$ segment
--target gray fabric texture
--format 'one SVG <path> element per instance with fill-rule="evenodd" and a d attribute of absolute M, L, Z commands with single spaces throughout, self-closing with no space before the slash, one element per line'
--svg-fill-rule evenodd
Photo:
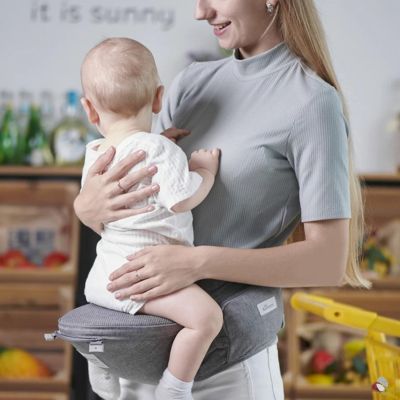
<path fill-rule="evenodd" d="M 348 174 L 347 131 L 340 100 L 336 90 L 303 64 L 289 49 L 284 42 L 264 53 L 247 59 L 238 59 L 237 55 L 218 61 L 194 63 L 181 72 L 171 85 L 156 127 L 156 132 L 161 132 L 171 126 L 190 130 L 191 134 L 178 142 L 188 157 L 196 149 L 217 147 L 221 149 L 220 168 L 211 192 L 203 202 L 193 210 L 195 245 L 211 245 L 241 248 L 263 248 L 277 246 L 283 243 L 300 220 L 304 222 L 324 219 L 347 218 L 351 217 Z M 221 285 L 214 282 L 209 288 Z"/>
<path fill-rule="evenodd" d="M 92 363 L 93 356 L 111 370 L 114 375 L 137 382 L 152 384 L 157 384 L 167 366 L 171 345 L 176 335 L 182 327 L 173 322 L 163 318 L 141 314 L 131 315 L 89 304 L 75 309 L 61 317 L 55 335 L 72 343 L 77 350 Z M 283 314 L 281 292 L 271 288 L 245 285 L 227 284 L 218 299 L 224 314 L 224 327 L 210 347 L 195 380 L 203 380 L 260 351 L 274 342 L 270 340 L 281 327 Z M 259 305 L 268 302 L 269 313 L 260 312 Z M 96 345 L 101 342 L 100 351 L 91 351 L 91 343 Z"/>

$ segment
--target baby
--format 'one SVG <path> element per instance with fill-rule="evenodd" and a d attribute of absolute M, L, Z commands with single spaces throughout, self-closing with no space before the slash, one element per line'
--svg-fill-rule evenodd
<path fill-rule="evenodd" d="M 150 133 L 153 113 L 160 112 L 163 92 L 153 56 L 147 48 L 132 39 L 124 38 L 106 39 L 88 52 L 81 67 L 81 78 L 84 96 L 81 101 L 90 122 L 95 125 L 104 138 L 92 141 L 87 146 L 82 176 L 83 185 L 89 169 L 99 156 L 111 146 L 117 148 L 113 164 L 140 148 L 146 152 L 146 159 L 131 169 L 137 170 L 145 166 L 156 165 L 159 170 L 151 182 L 160 186 L 159 193 L 134 206 L 140 208 L 150 204 L 154 207 L 152 211 L 105 224 L 97 248 L 97 256 L 86 281 L 85 294 L 87 301 L 104 307 L 132 314 L 140 312 L 168 318 L 183 326 L 173 342 L 168 365 L 155 391 L 155 398 L 159 400 L 180 399 L 192 399 L 191 390 L 194 378 L 211 343 L 222 328 L 223 318 L 221 308 L 208 294 L 195 284 L 173 293 L 145 302 L 137 302 L 130 300 L 118 300 L 106 289 L 111 272 L 127 262 L 126 257 L 147 246 L 162 244 L 179 244 L 193 246 L 192 209 L 202 202 L 212 188 L 219 163 L 219 149 L 201 150 L 193 152 L 188 163 L 185 153 L 175 143 L 163 136 Z M 120 389 L 118 376 L 89 362 L 89 378 L 94 391 L 106 400 L 118 400 Z M 146 181 L 131 189 L 136 190 L 151 183 Z M 121 192 L 125 191 L 118 182 L 115 189 Z"/>

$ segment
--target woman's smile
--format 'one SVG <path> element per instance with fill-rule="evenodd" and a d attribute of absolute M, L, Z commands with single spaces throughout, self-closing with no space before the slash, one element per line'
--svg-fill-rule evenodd
<path fill-rule="evenodd" d="M 217 36 L 222 36 L 227 30 L 231 23 L 232 22 L 225 22 L 227 23 L 217 24 L 212 24 L 214 27 L 214 34 Z"/>

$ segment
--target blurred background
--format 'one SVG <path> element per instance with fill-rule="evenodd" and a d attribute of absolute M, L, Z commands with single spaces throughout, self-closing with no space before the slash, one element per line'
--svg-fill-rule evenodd
<path fill-rule="evenodd" d="M 43 333 L 56 330 L 58 318 L 67 311 L 84 303 L 83 284 L 94 257 L 98 236 L 77 221 L 71 206 L 79 188 L 85 144 L 99 135 L 87 123 L 80 106 L 80 64 L 87 51 L 105 37 L 128 36 L 143 42 L 154 54 L 161 78 L 167 89 L 175 75 L 191 62 L 217 59 L 228 55 L 218 45 L 207 23 L 193 20 L 195 0 L 0 0 L 0 324 L 0 399 L 95 399 L 87 382 L 86 360 L 62 342 L 43 342 Z M 337 74 L 349 107 L 356 168 L 362 181 L 368 229 L 363 246 L 363 272 L 375 283 L 371 291 L 344 289 L 321 290 L 318 293 L 395 318 L 400 318 L 400 155 L 400 54 L 396 39 L 399 34 L 400 1 L 396 0 L 316 0 Z M 279 344 L 282 374 L 285 381 L 287 399 L 372 399 L 363 332 L 352 329 L 341 329 L 292 310 L 288 301 L 294 290 L 286 290 L 286 327 L 282 330 Z"/>

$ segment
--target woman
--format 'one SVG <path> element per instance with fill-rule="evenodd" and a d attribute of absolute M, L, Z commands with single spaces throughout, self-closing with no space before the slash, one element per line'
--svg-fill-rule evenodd
<path fill-rule="evenodd" d="M 352 167 L 352 145 L 340 99 L 341 93 L 332 66 L 313 0 L 205 0 L 197 0 L 196 19 L 205 20 L 212 26 L 222 48 L 235 49 L 234 57 L 214 62 L 193 64 L 178 75 L 171 87 L 159 121 L 158 132 L 173 126 L 190 130 L 192 134 L 180 140 L 179 144 L 187 154 L 200 147 L 221 149 L 220 173 L 209 196 L 193 213 L 196 247 L 170 246 L 157 246 L 145 249 L 129 258 L 128 262 L 112 274 L 109 289 L 122 299 L 132 296 L 137 300 L 146 300 L 183 288 L 197 281 L 212 294 L 221 290 L 225 281 L 251 284 L 276 288 L 338 286 L 345 281 L 351 285 L 369 287 L 369 283 L 360 274 L 358 267 L 358 248 L 362 234 L 363 217 L 359 182 Z M 99 232 L 103 223 L 150 210 L 126 208 L 156 192 L 158 187 L 124 193 L 140 180 L 155 173 L 155 169 L 132 174 L 126 174 L 141 156 L 136 154 L 111 170 L 105 170 L 114 155 L 110 150 L 93 168 L 85 186 L 75 202 L 76 212 L 83 222 Z M 195 383 L 193 393 L 194 399 L 283 399 L 283 387 L 279 369 L 276 338 L 270 346 L 228 369 L 206 380 Z M 151 399 L 151 390 L 143 385 L 138 389 L 126 382 L 126 398 L 134 398 L 133 392 L 140 393 L 139 400 Z M 304 225 L 305 240 L 283 245 L 300 220 Z M 184 135 L 182 131 L 168 131 L 169 135 L 179 138 Z"/>

